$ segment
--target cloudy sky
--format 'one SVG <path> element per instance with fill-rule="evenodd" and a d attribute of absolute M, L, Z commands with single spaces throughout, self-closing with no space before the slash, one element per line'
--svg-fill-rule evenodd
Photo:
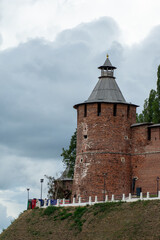
<path fill-rule="evenodd" d="M 160 63 L 160 17 L 159 13 L 160 5 L 159 0 L 115 0 L 109 1 L 103 0 L 0 0 L 0 231 L 9 225 L 12 220 L 22 211 L 26 208 L 27 193 L 25 188 L 30 187 L 30 197 L 40 197 L 40 178 L 44 178 L 45 174 L 56 177 L 63 170 L 63 166 L 60 155 L 62 147 L 67 147 L 71 136 L 76 129 L 76 112 L 71 106 L 87 99 L 96 83 L 100 73 L 97 67 L 104 63 L 107 52 L 109 53 L 112 64 L 117 67 L 115 74 L 120 88 L 127 101 L 143 106 L 143 103 L 151 88 L 156 88 L 156 74 L 157 68 Z M 44 183 L 43 194 L 45 198 L 47 194 L 46 183 Z"/>

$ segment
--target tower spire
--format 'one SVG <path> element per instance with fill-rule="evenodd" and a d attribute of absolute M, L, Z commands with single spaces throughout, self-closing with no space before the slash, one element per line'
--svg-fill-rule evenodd
<path fill-rule="evenodd" d="M 107 53 L 106 57 L 107 57 L 103 65 L 97 68 L 100 69 L 101 69 L 101 76 L 99 77 L 113 77 L 114 75 L 114 69 L 116 69 L 116 67 L 112 66 L 112 65 L 109 59 L 109 55 Z"/>

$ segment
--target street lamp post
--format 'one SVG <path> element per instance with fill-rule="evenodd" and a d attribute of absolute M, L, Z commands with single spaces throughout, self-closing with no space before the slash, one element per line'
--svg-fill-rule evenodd
<path fill-rule="evenodd" d="M 41 185 L 41 194 L 40 199 L 42 199 L 42 184 L 44 180 L 45 179 L 40 179 Z"/>
<path fill-rule="evenodd" d="M 30 188 L 27 188 L 28 196 L 28 201 L 29 199 L 29 192 Z"/>
<path fill-rule="evenodd" d="M 104 203 L 105 202 L 105 198 L 106 186 L 106 179 L 107 173 L 103 173 L 104 181 L 104 186 L 103 199 Z"/>
<path fill-rule="evenodd" d="M 157 195 L 158 197 L 159 187 L 159 183 L 160 177 L 157 176 Z"/>
<path fill-rule="evenodd" d="M 27 194 L 28 198 L 27 205 L 27 211 L 29 207 L 29 192 L 30 188 L 27 188 Z"/>

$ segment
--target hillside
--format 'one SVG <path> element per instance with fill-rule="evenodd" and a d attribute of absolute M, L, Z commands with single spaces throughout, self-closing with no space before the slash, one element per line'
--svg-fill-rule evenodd
<path fill-rule="evenodd" d="M 110 203 L 98 204 L 91 206 L 73 208 L 63 208 L 49 207 L 45 209 L 35 209 L 26 211 L 19 216 L 19 218 L 14 221 L 0 236 L 0 240 L 83 240 L 107 240 L 126 239 L 133 240 L 139 239 L 144 240 L 160 239 L 160 201 L 156 200 L 152 201 L 140 201 L 132 203 L 125 203 L 121 202 L 117 203 Z"/>

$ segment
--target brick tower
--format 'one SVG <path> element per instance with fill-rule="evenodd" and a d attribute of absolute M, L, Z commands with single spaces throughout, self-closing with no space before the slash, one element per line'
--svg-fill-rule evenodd
<path fill-rule="evenodd" d="M 101 70 L 101 75 L 98 82 L 87 101 L 75 105 L 74 108 L 77 109 L 77 152 L 74 176 L 72 195 L 77 197 L 81 196 L 82 200 L 86 200 L 89 196 L 98 196 L 98 200 L 103 200 L 106 193 L 111 197 L 111 194 L 120 195 L 123 193 L 128 194 L 131 189 L 132 180 L 131 165 L 131 125 L 136 122 L 136 105 L 132 104 L 126 102 L 115 80 L 114 73 L 115 68 L 111 63 L 107 55 L 105 63 L 98 68 Z"/>

